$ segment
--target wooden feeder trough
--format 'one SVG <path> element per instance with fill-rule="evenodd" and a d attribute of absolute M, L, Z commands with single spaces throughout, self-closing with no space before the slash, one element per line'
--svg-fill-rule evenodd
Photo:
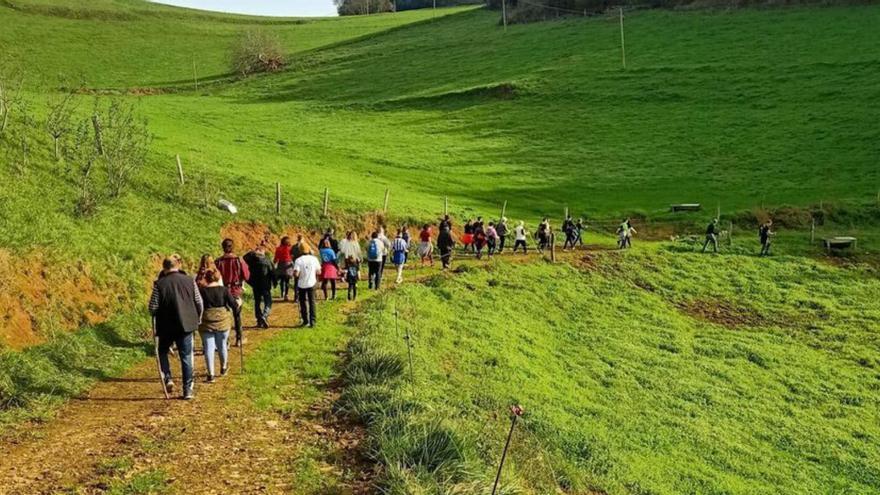
<path fill-rule="evenodd" d="M 834 237 L 823 239 L 824 246 L 829 253 L 833 250 L 855 249 L 857 246 L 857 238 L 853 237 L 837 236 L 839 237 Z"/>
<path fill-rule="evenodd" d="M 692 212 L 701 210 L 701 204 L 697 203 L 684 203 L 682 204 L 672 204 L 670 208 L 673 213 L 678 212 Z"/>

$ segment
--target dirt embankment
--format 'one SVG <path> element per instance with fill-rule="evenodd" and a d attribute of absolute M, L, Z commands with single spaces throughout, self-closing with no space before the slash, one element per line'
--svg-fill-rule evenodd
<path fill-rule="evenodd" d="M 45 341 L 53 332 L 74 330 L 84 325 L 98 324 L 106 319 L 126 288 L 123 281 L 101 276 L 102 283 L 96 283 L 92 266 L 82 261 L 65 258 L 61 255 L 39 250 L 30 251 L 25 254 L 16 254 L 0 248 L 0 343 L 13 349 L 21 349 Z"/>

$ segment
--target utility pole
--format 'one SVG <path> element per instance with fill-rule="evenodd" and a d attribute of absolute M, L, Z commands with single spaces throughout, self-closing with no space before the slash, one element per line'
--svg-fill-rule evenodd
<path fill-rule="evenodd" d="M 620 6 L 619 11 L 620 33 L 621 43 L 622 65 L 623 69 L 626 69 L 626 51 L 625 47 L 624 24 L 624 17 L 622 8 Z"/>

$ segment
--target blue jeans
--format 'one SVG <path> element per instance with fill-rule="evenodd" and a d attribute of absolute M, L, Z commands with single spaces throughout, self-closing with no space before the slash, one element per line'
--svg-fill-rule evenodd
<path fill-rule="evenodd" d="M 193 385 L 193 333 L 187 333 L 176 337 L 159 336 L 159 354 L 160 366 L 166 382 L 171 381 L 172 375 L 168 355 L 172 343 L 176 344 L 178 353 L 180 360 L 183 380 L 184 392 L 192 389 Z"/>
<path fill-rule="evenodd" d="M 267 289 L 263 291 L 254 290 L 254 304 L 255 318 L 258 323 L 267 321 L 271 312 L 272 304 L 272 296 L 271 289 Z"/>
<path fill-rule="evenodd" d="M 221 371 L 228 367 L 228 354 L 227 343 L 229 332 L 224 330 L 223 332 L 200 332 L 208 376 L 214 376 L 214 354 L 219 351 Z"/>

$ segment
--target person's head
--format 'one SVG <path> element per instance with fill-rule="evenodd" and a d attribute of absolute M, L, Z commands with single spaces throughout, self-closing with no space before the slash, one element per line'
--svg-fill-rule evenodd
<path fill-rule="evenodd" d="M 548 218 L 547 217 L 543 217 L 542 221 L 543 223 L 547 223 L 548 222 Z"/>
<path fill-rule="evenodd" d="M 178 255 L 172 254 L 165 258 L 162 265 L 163 271 L 168 272 L 178 271 L 180 269 L 180 265 L 181 261 Z"/>
<path fill-rule="evenodd" d="M 213 268 L 206 271 L 204 276 L 207 283 L 210 284 L 216 283 L 220 281 L 220 276 L 218 272 L 215 268 Z"/>
<path fill-rule="evenodd" d="M 773 222 L 772 219 L 768 219 L 766 223 L 767 223 L 768 226 L 772 226 Z"/>
<path fill-rule="evenodd" d="M 717 224 L 719 220 L 717 219 L 719 218 L 713 218 L 712 221 L 713 224 Z"/>
<path fill-rule="evenodd" d="M 386 234 L 385 233 L 385 228 L 384 226 L 380 226 L 378 230 L 378 233 L 382 235 Z"/>
<path fill-rule="evenodd" d="M 478 222 L 482 222 L 483 220 L 481 216 L 478 216 L 477 219 Z"/>
<path fill-rule="evenodd" d="M 471 219 L 468 219 L 466 222 L 467 225 L 471 225 L 473 223 Z"/>
<path fill-rule="evenodd" d="M 347 231 L 346 234 L 346 239 L 350 241 L 353 240 L 354 236 L 354 232 L 352 231 Z"/>
<path fill-rule="evenodd" d="M 309 255 L 313 254 L 313 251 L 311 246 L 307 243 L 303 243 L 301 250 L 302 254 L 305 255 Z"/>
<path fill-rule="evenodd" d="M 396 233 L 396 237 L 399 238 L 401 238 L 403 234 L 403 229 L 399 229 Z"/>
<path fill-rule="evenodd" d="M 255 251 L 256 253 L 260 254 L 264 254 L 266 251 L 267 246 L 265 241 L 263 241 L 256 246 Z"/>
<path fill-rule="evenodd" d="M 424 230 L 429 230 L 430 228 L 429 224 L 424 224 L 422 228 Z"/>
<path fill-rule="evenodd" d="M 518 223 L 519 228 L 524 226 L 524 221 L 520 220 Z"/>
<path fill-rule="evenodd" d="M 302 234 L 297 234 L 296 236 L 296 240 L 297 244 L 299 244 L 303 242 L 303 238 Z"/>
<path fill-rule="evenodd" d="M 444 220 L 449 221 L 450 219 L 449 215 L 447 214 L 445 215 L 444 216 Z"/>
<path fill-rule="evenodd" d="M 199 272 L 204 272 L 209 269 L 215 266 L 214 264 L 214 260 L 212 256 L 208 254 L 203 254 L 200 259 L 199 268 Z"/>
<path fill-rule="evenodd" d="M 379 235 L 379 231 L 375 231 L 371 234 L 371 238 L 374 239 L 378 239 Z"/>
<path fill-rule="evenodd" d="M 281 240 L 281 245 L 283 246 L 287 246 L 291 245 L 289 236 L 283 236 Z"/>
<path fill-rule="evenodd" d="M 495 223 L 490 221 L 488 225 L 490 227 L 494 227 L 495 225 Z"/>
<path fill-rule="evenodd" d="M 358 264 L 356 259 L 354 257 L 350 256 L 349 255 L 346 259 L 346 264 L 350 266 L 356 265 Z"/>
<path fill-rule="evenodd" d="M 234 243 L 232 239 L 227 238 L 222 241 L 221 245 L 222 251 L 223 249 L 224 254 L 229 254 L 233 252 L 234 247 Z"/>
<path fill-rule="evenodd" d="M 335 232 L 333 228 L 331 227 L 326 230 L 325 235 L 331 237 L 333 236 Z"/>
<path fill-rule="evenodd" d="M 329 248 L 331 247 L 331 243 L 329 239 L 325 238 L 322 243 L 321 246 L 321 247 L 325 248 Z"/>
<path fill-rule="evenodd" d="M 505 217 L 502 217 L 501 219 L 501 223 L 505 223 L 509 220 Z"/>

